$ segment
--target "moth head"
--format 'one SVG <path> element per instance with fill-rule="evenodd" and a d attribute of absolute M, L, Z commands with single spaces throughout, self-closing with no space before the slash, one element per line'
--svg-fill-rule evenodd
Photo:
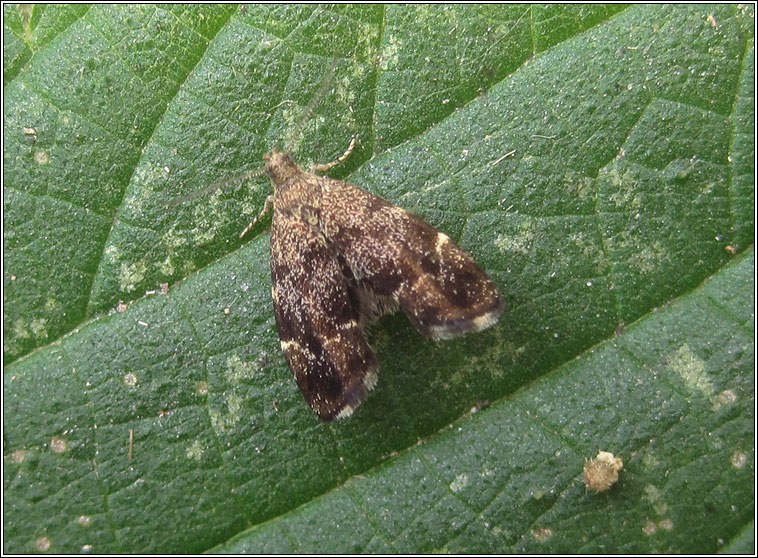
<path fill-rule="evenodd" d="M 281 184 L 291 177 L 299 172 L 298 168 L 287 153 L 277 151 L 275 148 L 270 155 L 264 155 L 265 165 L 266 172 L 275 184 Z"/>

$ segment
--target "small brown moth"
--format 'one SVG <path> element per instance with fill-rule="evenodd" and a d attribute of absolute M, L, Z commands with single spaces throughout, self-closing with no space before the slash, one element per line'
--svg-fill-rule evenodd
<path fill-rule="evenodd" d="M 272 296 L 281 346 L 300 389 L 315 413 L 324 421 L 348 417 L 377 383 L 377 360 L 364 335 L 365 324 L 400 307 L 420 333 L 433 339 L 445 339 L 494 325 L 504 308 L 497 286 L 466 252 L 453 243 L 450 238 L 420 219 L 378 197 L 345 182 L 316 175 L 347 159 L 355 143 L 354 138 L 345 154 L 333 163 L 316 166 L 307 173 L 299 168 L 287 154 L 274 150 L 265 158 L 265 170 L 273 183 L 274 194 L 268 198 L 261 214 L 242 232 L 241 237 L 273 206 L 271 230 L 271 258 Z"/>

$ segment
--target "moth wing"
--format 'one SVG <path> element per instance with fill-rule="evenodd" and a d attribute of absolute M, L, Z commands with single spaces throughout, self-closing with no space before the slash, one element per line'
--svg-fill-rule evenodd
<path fill-rule="evenodd" d="M 361 287 L 370 291 L 379 299 L 390 298 L 399 305 L 414 325 L 422 334 L 435 339 L 449 338 L 471 331 L 477 331 L 493 325 L 503 311 L 503 303 L 496 285 L 468 254 L 459 247 L 446 235 L 422 220 L 380 198 L 344 182 L 325 179 L 321 197 L 323 230 L 352 272 Z"/>
<path fill-rule="evenodd" d="M 272 291 L 277 326 L 282 348 L 301 391 L 315 413 L 324 421 L 349 416 L 377 381 L 377 361 L 361 330 L 359 311 L 353 294 L 348 287 L 339 264 L 319 232 L 304 222 L 289 215 L 275 215 L 271 227 L 271 253 Z"/>

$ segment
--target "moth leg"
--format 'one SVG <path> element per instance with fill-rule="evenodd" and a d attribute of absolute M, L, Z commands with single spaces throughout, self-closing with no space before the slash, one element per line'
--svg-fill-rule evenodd
<path fill-rule="evenodd" d="M 329 163 L 325 164 L 319 164 L 315 165 L 311 168 L 311 172 L 325 172 L 347 159 L 353 151 L 355 146 L 357 142 L 355 135 L 351 140 L 349 145 L 346 151 L 337 159 Z"/>
<path fill-rule="evenodd" d="M 273 206 L 274 199 L 274 195 L 269 195 L 266 199 L 263 208 L 257 217 L 250 222 L 240 234 L 239 237 L 240 238 L 244 237 L 253 227 L 260 219 L 270 212 Z"/>

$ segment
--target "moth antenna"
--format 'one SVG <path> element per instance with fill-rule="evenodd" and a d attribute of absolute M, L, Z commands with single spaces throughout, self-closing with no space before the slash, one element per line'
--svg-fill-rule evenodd
<path fill-rule="evenodd" d="M 188 193 L 188 194 L 170 200 L 163 205 L 167 207 L 174 207 L 215 192 L 215 191 L 238 185 L 249 180 L 262 176 L 265 172 L 265 166 L 237 177 L 220 180 L 208 187 Z"/>
<path fill-rule="evenodd" d="M 216 182 L 210 186 L 170 200 L 163 205 L 166 207 L 174 207 L 213 193 L 219 190 L 237 185 L 265 174 L 265 166 L 240 176 L 228 179 L 224 179 Z M 331 83 L 334 76 L 339 58 L 335 50 L 329 70 L 323 79 L 319 88 L 312 98 L 304 113 L 302 118 L 285 149 L 285 153 L 290 153 L 297 139 L 305 126 L 310 119 L 315 109 L 323 98 Z M 295 103 L 295 101 L 287 99 L 276 105 L 273 109 L 285 104 Z M 354 138 L 349 151 L 351 151 L 355 141 Z"/>
<path fill-rule="evenodd" d="M 335 73 L 338 61 L 337 51 L 335 51 L 330 68 L 322 81 L 318 91 L 315 93 L 306 109 L 300 122 L 287 145 L 286 144 L 285 153 L 291 153 L 295 143 L 300 134 L 312 115 L 315 109 L 323 98 L 330 85 Z"/>
<path fill-rule="evenodd" d="M 491 45 L 485 51 L 479 58 L 482 59 L 487 56 L 492 49 L 498 44 L 511 34 L 511 33 L 525 16 L 530 12 L 531 8 L 527 8 L 526 10 L 510 28 L 499 38 Z"/>

